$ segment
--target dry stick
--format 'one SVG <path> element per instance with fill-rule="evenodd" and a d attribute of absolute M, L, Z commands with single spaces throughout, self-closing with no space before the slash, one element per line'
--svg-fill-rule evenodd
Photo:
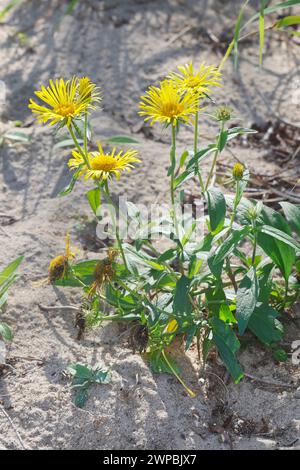
<path fill-rule="evenodd" d="M 275 382 L 267 381 L 266 380 L 252 375 L 247 373 L 244 373 L 244 376 L 249 379 L 252 380 L 260 382 L 263 384 L 275 387 L 291 389 L 292 390 L 296 390 L 297 388 L 298 387 L 287 384 Z"/>
<path fill-rule="evenodd" d="M 0 406 L 0 410 L 9 422 L 11 426 L 15 432 L 22 448 L 24 450 L 26 450 L 26 448 L 19 433 L 14 424 L 12 420 L 5 410 L 1 404 Z"/>
<path fill-rule="evenodd" d="M 273 116 L 281 122 L 287 125 L 299 130 L 300 128 L 300 126 L 295 124 L 280 117 L 279 115 L 271 106 L 266 100 L 263 94 L 257 88 L 257 93 L 259 94 L 261 98 L 264 102 L 266 106 L 269 110 Z"/>
<path fill-rule="evenodd" d="M 170 40 L 166 42 L 166 46 L 168 46 L 172 44 L 182 37 L 185 34 L 191 30 L 197 28 L 197 26 L 193 26 L 190 25 L 186 26 L 181 30 L 181 31 L 177 33 L 169 39 Z"/>
<path fill-rule="evenodd" d="M 58 306 L 48 306 L 40 304 L 38 304 L 38 306 L 42 311 L 57 310 L 66 309 L 70 310 L 79 311 L 81 310 L 81 308 L 76 306 L 71 305 L 67 306 L 69 305 L 62 306 L 64 305 Z"/>

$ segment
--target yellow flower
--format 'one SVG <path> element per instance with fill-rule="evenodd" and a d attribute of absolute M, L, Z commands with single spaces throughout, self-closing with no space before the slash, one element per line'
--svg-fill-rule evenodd
<path fill-rule="evenodd" d="M 107 153 L 104 152 L 100 143 L 98 143 L 99 152 L 92 152 L 88 153 L 87 164 L 82 155 L 76 149 L 72 153 L 72 157 L 69 161 L 68 164 L 71 170 L 77 169 L 81 166 L 80 176 L 83 175 L 85 180 L 89 179 L 106 180 L 114 176 L 120 180 L 121 172 L 124 171 L 130 172 L 133 167 L 133 163 L 141 161 L 137 157 L 137 151 L 133 150 L 129 150 L 125 152 L 122 151 L 116 152 L 116 148 L 113 148 L 111 152 Z"/>
<path fill-rule="evenodd" d="M 207 66 L 203 64 L 200 65 L 197 71 L 194 70 L 192 61 L 190 63 L 183 66 L 178 66 L 179 73 L 172 73 L 168 76 L 174 83 L 177 88 L 180 92 L 190 92 L 197 93 L 199 97 L 210 93 L 210 87 L 216 86 L 220 86 L 220 82 L 221 74 L 218 69 L 212 66 Z"/>
<path fill-rule="evenodd" d="M 49 281 L 52 283 L 60 279 L 63 279 L 67 270 L 69 266 L 69 261 L 75 257 L 75 253 L 72 252 L 70 246 L 70 236 L 68 233 L 66 236 L 66 247 L 65 254 L 59 255 L 52 259 L 49 265 Z"/>
<path fill-rule="evenodd" d="M 171 80 L 165 80 L 160 83 L 160 87 L 150 86 L 145 95 L 141 97 L 140 110 L 139 114 L 142 116 L 146 116 L 145 121 L 151 120 L 151 125 L 157 121 L 166 125 L 171 124 L 176 125 L 180 121 L 187 123 L 191 122 L 194 116 L 199 109 L 199 101 L 197 95 L 190 93 L 180 94 Z"/>
<path fill-rule="evenodd" d="M 50 121 L 49 125 L 53 125 L 58 123 L 71 124 L 72 119 L 79 117 L 88 110 L 95 108 L 95 104 L 101 100 L 100 91 L 98 87 L 90 81 L 88 77 L 79 78 L 75 77 L 67 81 L 60 79 L 54 82 L 50 79 L 48 88 L 42 86 L 40 91 L 35 92 L 36 96 L 49 106 L 45 106 L 37 103 L 31 98 L 29 107 L 37 116 L 38 122 L 43 123 Z"/>

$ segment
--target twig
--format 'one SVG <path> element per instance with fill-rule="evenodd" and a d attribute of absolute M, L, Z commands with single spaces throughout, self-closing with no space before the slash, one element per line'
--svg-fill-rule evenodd
<path fill-rule="evenodd" d="M 207 371 L 204 373 L 212 376 L 218 379 L 218 380 L 221 384 L 223 387 L 226 393 L 227 397 L 227 404 L 229 401 L 229 392 L 227 387 L 225 383 L 220 376 L 219 376 L 215 373 L 213 372 Z"/>
<path fill-rule="evenodd" d="M 0 229 L 4 234 L 6 236 L 10 238 L 11 238 L 11 236 L 3 227 L 2 228 L 0 224 Z"/>
<path fill-rule="evenodd" d="M 0 406 L 0 410 L 1 410 L 3 414 L 9 422 L 16 434 L 21 446 L 23 450 L 26 450 L 26 448 L 19 433 L 14 424 L 12 420 L 5 410 L 1 404 Z"/>
<path fill-rule="evenodd" d="M 289 390 L 296 390 L 296 388 L 298 387 L 287 384 L 269 381 L 266 380 L 252 375 L 247 373 L 244 373 L 244 376 L 249 379 L 252 380 L 259 382 L 263 384 L 275 387 L 291 389 Z"/>
<path fill-rule="evenodd" d="M 300 126 L 295 124 L 292 122 L 288 121 L 285 119 L 280 117 L 279 115 L 266 100 L 263 94 L 257 89 L 257 93 L 259 94 L 261 98 L 264 102 L 270 113 L 273 114 L 274 117 L 281 122 L 289 126 L 299 130 L 300 128 Z"/>
<path fill-rule="evenodd" d="M 167 41 L 166 46 L 168 46 L 172 44 L 177 40 L 181 38 L 185 34 L 191 30 L 196 28 L 198 27 L 189 25 L 185 27 L 184 27 L 181 31 L 173 36 Z"/>
<path fill-rule="evenodd" d="M 52 306 L 48 306 L 40 304 L 38 304 L 38 306 L 42 311 L 57 310 L 67 309 L 68 310 L 81 311 L 81 308 L 76 306 L 70 305 Z"/>

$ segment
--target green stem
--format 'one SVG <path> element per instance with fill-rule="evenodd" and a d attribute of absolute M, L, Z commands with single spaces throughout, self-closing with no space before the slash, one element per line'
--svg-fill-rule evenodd
<path fill-rule="evenodd" d="M 162 350 L 162 355 L 166 363 L 174 375 L 177 379 L 183 386 L 187 392 L 191 397 L 195 398 L 196 396 L 195 392 L 192 391 L 184 382 L 177 373 L 171 364 L 166 355 L 164 350 Z"/>
<path fill-rule="evenodd" d="M 128 266 L 127 264 L 125 255 L 120 237 L 118 223 L 114 215 L 112 213 L 112 217 L 115 228 L 115 232 L 119 249 L 124 263 L 125 268 L 128 270 Z M 109 189 L 107 180 L 104 183 L 104 193 L 107 201 L 109 205 L 110 205 L 116 210 L 115 204 L 114 203 L 110 195 Z"/>
<path fill-rule="evenodd" d="M 72 125 L 68 126 L 68 128 L 75 145 L 79 152 L 82 156 L 85 162 L 88 167 L 89 169 L 90 167 L 90 165 L 87 156 L 87 152 L 83 151 L 82 147 L 79 144 L 75 134 L 72 128 Z"/>
<path fill-rule="evenodd" d="M 255 264 L 255 260 L 257 247 L 257 235 L 256 230 L 255 223 L 253 224 L 254 234 L 254 241 L 252 257 L 252 266 L 256 265 Z"/>
<path fill-rule="evenodd" d="M 194 137 L 194 156 L 197 154 L 198 150 L 198 142 L 199 122 L 199 114 L 198 111 L 195 115 Z M 203 193 L 205 192 L 205 188 L 204 184 L 199 167 L 199 165 L 197 162 L 196 169 L 196 173 L 198 177 L 201 189 Z"/>
<path fill-rule="evenodd" d="M 233 225 L 236 215 L 238 204 L 238 182 L 236 182 L 236 192 L 234 202 L 233 212 L 232 213 L 230 223 L 230 230 L 232 229 Z"/>
<path fill-rule="evenodd" d="M 205 190 L 206 192 L 208 188 L 214 173 L 214 172 L 218 157 L 220 153 L 220 146 L 222 135 L 224 131 L 224 126 L 225 124 L 223 120 L 222 122 L 220 132 L 217 144 L 217 148 L 215 152 L 213 162 L 210 171 L 205 188 Z"/>
<path fill-rule="evenodd" d="M 87 136 L 88 126 L 88 115 L 86 111 L 84 121 L 84 150 L 86 157 L 88 154 L 88 140 Z"/>
<path fill-rule="evenodd" d="M 176 212 L 175 203 L 174 179 L 175 177 L 176 155 L 176 128 L 177 127 L 172 124 L 172 143 L 170 155 L 171 159 L 171 175 L 170 188 L 172 208 L 172 216 L 175 229 L 175 234 L 177 238 L 177 243 L 180 248 L 180 242 L 179 229 Z M 181 258 L 181 254 L 179 255 L 180 269 L 182 275 L 184 271 Z"/>

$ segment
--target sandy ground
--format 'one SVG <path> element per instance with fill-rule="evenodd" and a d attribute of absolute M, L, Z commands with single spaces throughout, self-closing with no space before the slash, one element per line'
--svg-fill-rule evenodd
<path fill-rule="evenodd" d="M 6 225 L 7 219 L 0 219 L 0 267 L 19 255 L 25 255 L 21 276 L 10 295 L 9 306 L 3 318 L 13 326 L 15 337 L 7 352 L 11 366 L 0 375 L 0 401 L 28 449 L 259 449 L 294 448 L 300 445 L 300 403 L 293 388 L 279 388 L 246 379 L 238 386 L 231 384 L 222 366 L 215 364 L 208 366 L 205 386 L 198 383 L 197 365 L 192 356 L 186 359 L 186 381 L 200 392 L 196 399 L 188 398 L 175 378 L 166 375 L 154 376 L 145 362 L 128 348 L 126 335 L 120 325 L 109 325 L 90 333 L 80 342 L 76 341 L 73 312 L 41 311 L 37 304 L 56 305 L 80 302 L 80 291 L 37 285 L 33 282 L 46 278 L 49 259 L 63 250 L 65 233 L 69 230 L 82 258 L 94 258 L 98 249 L 96 242 L 80 235 L 80 227 L 91 215 L 83 195 L 86 188 L 78 184 L 72 198 L 56 199 L 56 194 L 68 181 L 67 152 L 51 150 L 55 141 L 51 131 L 34 124 L 26 103 L 36 87 L 54 77 L 86 74 L 103 87 L 103 111 L 94 116 L 94 127 L 99 137 L 117 134 L 133 134 L 139 140 L 142 163 L 137 170 L 113 188 L 115 196 L 126 193 L 133 202 L 163 201 L 166 197 L 166 179 L 163 175 L 168 164 L 168 136 L 157 128 L 149 130 L 137 115 L 138 97 L 144 89 L 178 64 L 192 60 L 219 64 L 224 44 L 214 45 L 213 37 L 227 38 L 238 12 L 239 1 L 171 0 L 90 1 L 58 25 L 65 2 L 32 0 L 12 14 L 0 28 L 0 78 L 7 85 L 7 99 L 0 116 L 0 133 L 13 128 L 13 121 L 22 120 L 23 130 L 32 136 L 32 144 L 6 143 L 0 150 L 0 212 L 13 217 L 13 223 Z M 299 75 L 299 46 L 272 34 L 267 37 L 267 56 L 261 71 L 257 65 L 257 37 L 244 45 L 238 73 L 229 62 L 224 71 L 224 88 L 217 93 L 218 102 L 231 104 L 246 125 L 273 120 L 275 112 L 285 119 L 300 123 L 299 107 L 291 97 Z M 299 384 L 300 370 L 289 361 L 278 366 L 269 352 L 250 339 L 249 349 L 239 355 L 246 372 L 269 382 L 281 382 L 296 388 Z M 76 409 L 72 402 L 72 392 L 63 372 L 68 364 L 76 361 L 112 367 L 111 385 L 92 387 L 85 410 Z M 236 144 L 230 148 L 255 171 L 265 173 L 282 172 L 280 161 L 265 157 L 266 150 Z M 0 411 L 0 448 L 15 449 L 21 447 L 16 432 L 5 416 Z M 299 315 L 296 311 L 294 324 L 285 320 L 287 331 L 284 344 L 289 352 L 292 340 L 300 339 Z M 179 151 L 192 142 L 191 132 L 185 129 L 179 136 Z M 203 142 L 215 134 L 215 129 L 203 122 L 201 128 Z M 232 162 L 232 156 L 228 151 L 223 157 L 226 162 Z M 227 384 L 222 383 L 212 372 L 216 372 Z M 27 34 L 25 43 L 20 33 Z M 295 176 L 295 164 L 290 173 Z"/>

